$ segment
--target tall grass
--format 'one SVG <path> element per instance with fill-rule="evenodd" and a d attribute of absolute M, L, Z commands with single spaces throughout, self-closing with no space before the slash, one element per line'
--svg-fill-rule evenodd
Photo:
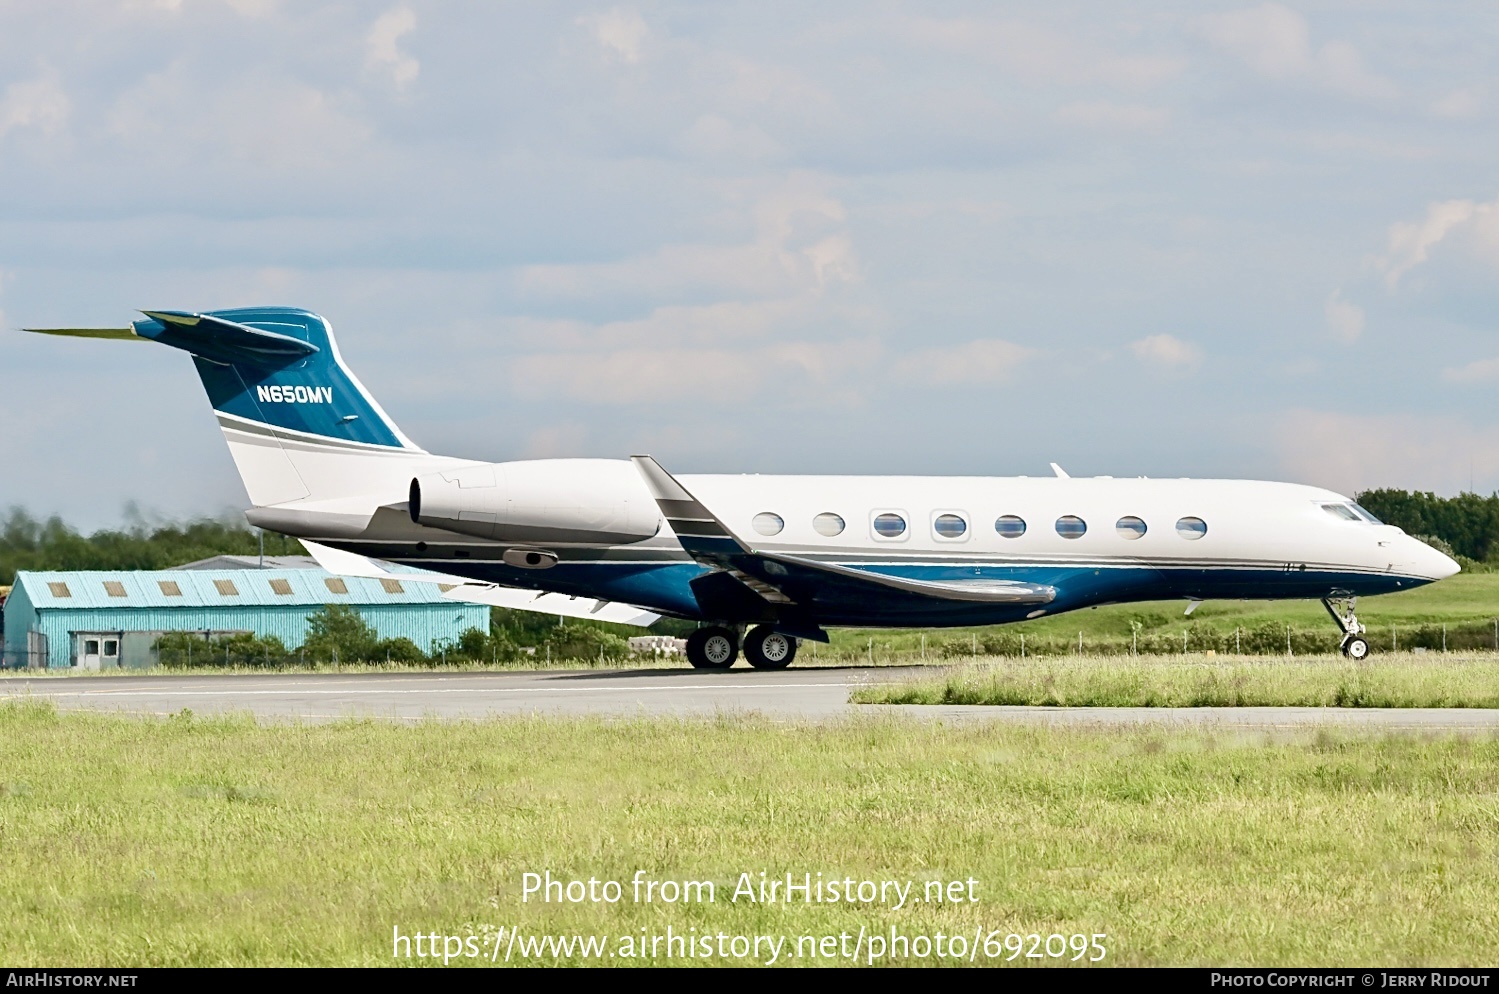
<path fill-rule="evenodd" d="M 1122 707 L 1242 707 L 1499 708 L 1499 657 L 1410 656 L 1398 661 L 1392 658 L 1354 663 L 1339 656 L 1270 658 L 1185 656 L 1167 657 L 1069 657 L 985 660 L 941 673 L 861 688 L 851 696 L 856 704 L 930 704 Z"/>
<path fill-rule="evenodd" d="M 400 725 L 375 721 L 261 726 L 248 719 L 139 719 L 0 704 L 0 839 L 1 958 L 9 965 L 390 965 L 392 929 L 488 934 L 498 927 L 631 935 L 665 930 L 803 935 L 885 929 L 1108 934 L 1109 964 L 1486 964 L 1499 956 L 1499 743 L 1490 738 L 1227 737 L 1185 732 L 1094 732 L 1032 727 L 955 727 L 882 720 L 791 726 L 746 718 L 693 721 L 518 720 Z M 657 878 L 711 879 L 726 889 L 739 873 L 978 880 L 976 904 L 867 905 L 523 903 L 521 873 L 628 881 L 637 869 Z"/>

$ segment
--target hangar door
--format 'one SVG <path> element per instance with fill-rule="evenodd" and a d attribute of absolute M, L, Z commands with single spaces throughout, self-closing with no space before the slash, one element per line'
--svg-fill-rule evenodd
<path fill-rule="evenodd" d="M 73 665 L 79 669 L 96 670 L 119 667 L 121 632 L 78 632 L 73 634 L 75 641 L 73 659 Z"/>

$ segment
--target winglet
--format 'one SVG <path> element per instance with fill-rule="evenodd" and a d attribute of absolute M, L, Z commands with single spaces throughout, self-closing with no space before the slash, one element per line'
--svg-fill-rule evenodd
<path fill-rule="evenodd" d="M 685 550 L 695 558 L 716 560 L 724 556 L 752 551 L 715 515 L 704 506 L 650 455 L 636 455 L 631 458 L 665 518 Z"/>

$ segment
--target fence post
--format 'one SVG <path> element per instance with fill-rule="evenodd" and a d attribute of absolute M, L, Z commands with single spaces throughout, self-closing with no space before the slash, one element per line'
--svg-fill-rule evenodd
<path fill-rule="evenodd" d="M 921 657 L 924 661 L 926 658 L 926 637 L 924 633 L 921 636 Z"/>
<path fill-rule="evenodd" d="M 1287 633 L 1286 637 L 1287 653 L 1288 658 L 1293 656 L 1291 634 L 1291 628 L 1288 624 L 1286 631 Z"/>
<path fill-rule="evenodd" d="M 1442 627 L 1442 651 L 1445 655 L 1447 651 L 1447 627 L 1445 622 Z"/>
<path fill-rule="evenodd" d="M 1026 657 L 1025 635 L 1021 632 L 1020 638 L 1021 649 L 1021 653 L 1022 659 Z"/>
<path fill-rule="evenodd" d="M 1241 628 L 1236 626 L 1236 655 L 1242 655 L 1241 640 Z"/>
<path fill-rule="evenodd" d="M 1079 632 L 1078 649 L 1078 654 L 1081 655 L 1083 654 L 1083 633 L 1082 631 Z"/>
<path fill-rule="evenodd" d="M 971 633 L 971 640 L 972 644 L 971 651 L 971 655 L 976 658 L 977 654 L 976 637 L 976 633 Z"/>

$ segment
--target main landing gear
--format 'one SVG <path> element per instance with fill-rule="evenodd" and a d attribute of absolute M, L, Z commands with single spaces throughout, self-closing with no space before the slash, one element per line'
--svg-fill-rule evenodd
<path fill-rule="evenodd" d="M 1365 659 L 1369 653 L 1369 642 L 1363 637 L 1367 628 L 1357 620 L 1355 611 L 1357 597 L 1352 595 L 1338 595 L 1325 598 L 1320 601 L 1343 633 L 1340 648 L 1346 657 L 1356 661 Z"/>
<path fill-rule="evenodd" d="M 712 626 L 698 629 L 689 636 L 686 648 L 687 658 L 694 668 L 724 670 L 730 668 L 737 658 L 740 647 L 738 636 L 733 629 L 721 626 Z M 757 669 L 777 670 L 787 668 L 796 656 L 797 642 L 795 638 L 776 631 L 771 626 L 763 625 L 750 629 L 743 641 L 744 656 Z"/>

